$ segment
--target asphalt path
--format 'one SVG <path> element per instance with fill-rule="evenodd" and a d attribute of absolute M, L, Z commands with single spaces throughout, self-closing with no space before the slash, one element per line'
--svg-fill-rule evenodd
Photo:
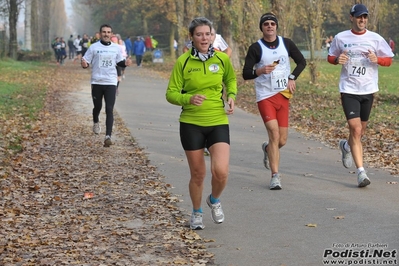
<path fill-rule="evenodd" d="M 208 171 L 203 198 L 204 221 L 205 229 L 197 232 L 202 238 L 215 241 L 209 243 L 207 247 L 209 251 L 215 254 L 215 264 L 220 265 L 264 265 L 268 266 L 295 265 L 330 265 L 331 259 L 342 260 L 343 265 L 376 265 L 383 260 L 387 261 L 392 260 L 389 265 L 397 265 L 399 246 L 399 190 L 398 178 L 381 169 L 370 169 L 366 167 L 372 184 L 367 187 L 358 189 L 355 168 L 347 169 L 342 166 L 339 148 L 330 148 L 318 141 L 308 139 L 294 130 L 290 129 L 287 145 L 281 149 L 280 172 L 282 176 L 282 190 L 274 191 L 269 190 L 270 171 L 264 168 L 261 145 L 267 138 L 266 131 L 260 117 L 236 108 L 234 115 L 230 116 L 231 148 L 229 181 L 221 199 L 226 221 L 220 224 L 213 223 L 205 199 L 210 192 L 209 156 L 207 160 Z M 189 220 L 191 212 L 191 203 L 188 191 L 189 172 L 187 162 L 179 140 L 178 125 L 180 107 L 169 104 L 164 98 L 168 80 L 149 73 L 148 69 L 133 66 L 126 69 L 126 79 L 121 82 L 115 109 L 124 121 L 134 138 L 146 151 L 151 162 L 172 186 L 171 193 L 181 196 L 179 205 Z M 386 252 L 383 259 L 373 257 L 375 250 Z"/>

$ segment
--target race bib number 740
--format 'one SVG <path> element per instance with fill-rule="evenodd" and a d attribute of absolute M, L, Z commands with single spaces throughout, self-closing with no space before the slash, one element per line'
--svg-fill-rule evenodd
<path fill-rule="evenodd" d="M 350 76 L 357 77 L 361 77 L 366 75 L 367 71 L 367 67 L 368 63 L 367 59 L 363 58 L 351 58 L 349 62 L 348 69 L 348 75 Z"/>

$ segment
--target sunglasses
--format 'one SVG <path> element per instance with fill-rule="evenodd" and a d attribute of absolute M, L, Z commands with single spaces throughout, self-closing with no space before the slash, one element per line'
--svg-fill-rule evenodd
<path fill-rule="evenodd" d="M 276 23 L 274 22 L 265 22 L 264 21 L 263 26 L 270 26 L 268 25 L 272 26 L 276 26 Z"/>

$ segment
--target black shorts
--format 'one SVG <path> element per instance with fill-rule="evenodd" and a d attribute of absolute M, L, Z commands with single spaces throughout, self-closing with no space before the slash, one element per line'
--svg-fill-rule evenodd
<path fill-rule="evenodd" d="M 374 98 L 374 94 L 360 95 L 349 94 L 345 93 L 341 93 L 341 101 L 344 111 L 347 120 L 354 118 L 360 117 L 361 121 L 365 122 L 368 121 L 373 103 Z"/>
<path fill-rule="evenodd" d="M 230 145 L 229 129 L 229 125 L 222 125 L 205 127 L 201 126 L 180 122 L 180 139 L 184 150 L 197 150 L 202 149 L 206 147 L 209 148 L 214 144 L 220 142 L 224 142 Z"/>

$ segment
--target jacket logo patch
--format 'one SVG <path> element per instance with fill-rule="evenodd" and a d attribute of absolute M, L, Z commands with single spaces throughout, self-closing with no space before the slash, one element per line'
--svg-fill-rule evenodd
<path fill-rule="evenodd" d="M 209 66 L 209 71 L 213 72 L 214 73 L 218 72 L 220 68 L 219 69 L 219 65 L 215 64 L 213 64 Z"/>

